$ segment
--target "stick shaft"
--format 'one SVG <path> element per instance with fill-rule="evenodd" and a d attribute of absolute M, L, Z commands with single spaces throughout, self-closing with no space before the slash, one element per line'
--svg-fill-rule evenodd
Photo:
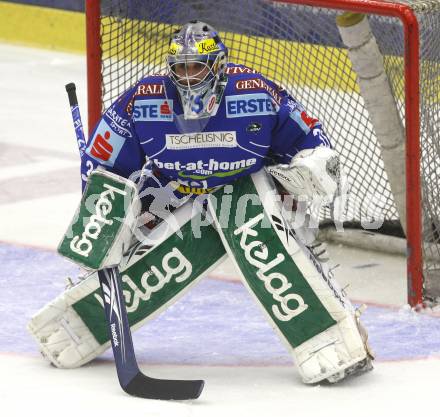
<path fill-rule="evenodd" d="M 204 381 L 198 380 L 165 380 L 151 378 L 140 372 L 136 359 L 123 293 L 120 274 L 117 266 L 98 270 L 98 275 L 104 303 L 104 309 L 117 371 L 118 380 L 124 391 L 131 395 L 138 396 L 144 398 L 170 400 L 168 399 L 182 400 L 198 398 L 203 389 Z M 70 83 L 65 86 L 68 94 L 72 117 L 75 129 L 78 147 L 81 157 L 85 153 L 86 143 L 76 93 L 75 83 Z"/>
<path fill-rule="evenodd" d="M 105 314 L 109 328 L 111 342 L 119 380 L 124 389 L 139 371 L 135 356 L 127 314 L 121 288 L 119 272 L 116 267 L 99 270 L 98 273 L 104 304 Z M 74 83 L 70 83 L 65 86 L 68 97 L 80 155 L 82 156 L 85 150 L 86 143 L 84 133 L 76 92 L 76 87 Z"/>
<path fill-rule="evenodd" d="M 119 380 L 122 388 L 126 387 L 140 371 L 136 359 L 124 299 L 121 286 L 121 279 L 117 267 L 107 268 L 98 271 L 98 275 L 103 296 L 105 313 L 110 331 L 110 337 Z"/>

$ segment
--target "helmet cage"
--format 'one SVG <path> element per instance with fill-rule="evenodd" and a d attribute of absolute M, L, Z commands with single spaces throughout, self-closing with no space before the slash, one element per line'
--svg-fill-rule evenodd
<path fill-rule="evenodd" d="M 225 66 L 226 58 L 226 54 L 222 51 L 216 53 L 201 55 L 189 54 L 169 55 L 167 58 L 167 64 L 171 80 L 179 92 L 184 112 L 185 119 L 193 119 L 210 117 L 210 114 L 213 108 L 208 106 L 211 96 L 215 93 L 220 76 Z"/>
<path fill-rule="evenodd" d="M 184 54 L 177 56 L 169 56 L 167 62 L 170 76 L 175 85 L 181 90 L 191 90 L 194 92 L 201 92 L 212 84 L 212 80 L 217 76 L 219 66 L 220 54 L 199 55 Z"/>

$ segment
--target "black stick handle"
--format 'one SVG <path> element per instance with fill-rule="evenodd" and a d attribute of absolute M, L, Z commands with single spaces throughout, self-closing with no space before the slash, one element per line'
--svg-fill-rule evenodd
<path fill-rule="evenodd" d="M 68 95 L 70 107 L 76 135 L 78 148 L 81 156 L 82 156 L 86 148 L 86 141 L 83 128 L 81 117 L 79 109 L 77 96 L 76 93 L 76 85 L 73 83 L 68 83 L 65 87 L 66 91 Z"/>
<path fill-rule="evenodd" d="M 78 104 L 78 102 L 76 92 L 76 87 L 75 83 L 71 82 L 73 83 L 66 84 L 65 88 L 68 94 L 69 102 L 70 106 L 77 106 Z"/>

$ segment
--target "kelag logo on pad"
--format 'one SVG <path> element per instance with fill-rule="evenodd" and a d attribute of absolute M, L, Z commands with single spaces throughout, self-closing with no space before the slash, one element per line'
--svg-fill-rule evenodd
<path fill-rule="evenodd" d="M 230 96 L 226 97 L 226 116 L 229 118 L 263 115 L 269 115 L 276 114 L 276 110 L 272 100 L 268 95 L 261 93 L 257 94 L 247 94 Z"/>

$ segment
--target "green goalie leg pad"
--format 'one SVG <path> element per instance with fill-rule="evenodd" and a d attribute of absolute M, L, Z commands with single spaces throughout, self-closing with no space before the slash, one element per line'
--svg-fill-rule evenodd
<path fill-rule="evenodd" d="M 226 255 L 223 245 L 218 234 L 210 224 L 198 229 L 200 233 L 196 238 L 192 232 L 192 217 L 201 215 L 192 211 L 192 204 L 187 204 L 173 213 L 179 224 L 180 228 L 177 232 L 169 232 L 152 247 L 150 243 L 141 242 L 133 247 L 123 260 L 124 266 L 120 266 L 120 271 L 123 283 L 123 292 L 125 299 L 129 322 L 135 328 L 140 327 L 142 322 L 163 310 L 192 285 L 217 265 Z M 103 304 L 100 291 L 98 287 L 95 291 L 73 304 L 74 309 L 93 334 L 97 341 L 102 345 L 110 340 L 103 312 Z M 165 221 L 153 231 L 157 237 L 161 235 L 161 228 L 167 228 Z"/>
<path fill-rule="evenodd" d="M 263 170 L 248 177 L 244 177 L 209 196 L 209 212 L 219 233 L 228 254 L 236 265 L 245 284 L 263 309 L 272 325 L 290 350 L 303 382 L 312 384 L 325 380 L 336 382 L 350 375 L 358 374 L 372 369 L 372 357 L 367 347 L 366 332 L 363 338 L 359 330 L 359 324 L 349 301 L 333 279 L 332 273 L 323 268 L 312 252 L 302 244 L 284 217 L 284 212 L 272 178 Z"/>
<path fill-rule="evenodd" d="M 332 316 L 332 304 L 343 303 L 343 300 L 330 300 L 335 296 L 326 296 L 331 290 L 321 276 L 321 272 L 309 256 L 308 250 L 296 241 L 294 233 L 287 225 L 276 205 L 275 187 L 263 170 L 251 176 L 244 177 L 230 185 L 226 186 L 209 197 L 209 211 L 230 257 L 238 268 L 245 284 L 256 297 L 258 302 L 267 314 L 275 330 L 279 332 L 291 348 L 295 348 L 334 325 L 337 318 Z M 340 313 L 345 313 L 344 307 L 339 305 Z M 225 208 L 229 208 L 230 215 L 225 215 Z"/>
<path fill-rule="evenodd" d="M 124 248 L 128 247 L 140 208 L 140 202 L 136 185 L 131 181 L 107 171 L 97 169 L 90 174 L 78 208 L 58 248 L 58 253 L 63 256 L 88 269 L 97 270 L 108 266 L 119 265 Z"/>

